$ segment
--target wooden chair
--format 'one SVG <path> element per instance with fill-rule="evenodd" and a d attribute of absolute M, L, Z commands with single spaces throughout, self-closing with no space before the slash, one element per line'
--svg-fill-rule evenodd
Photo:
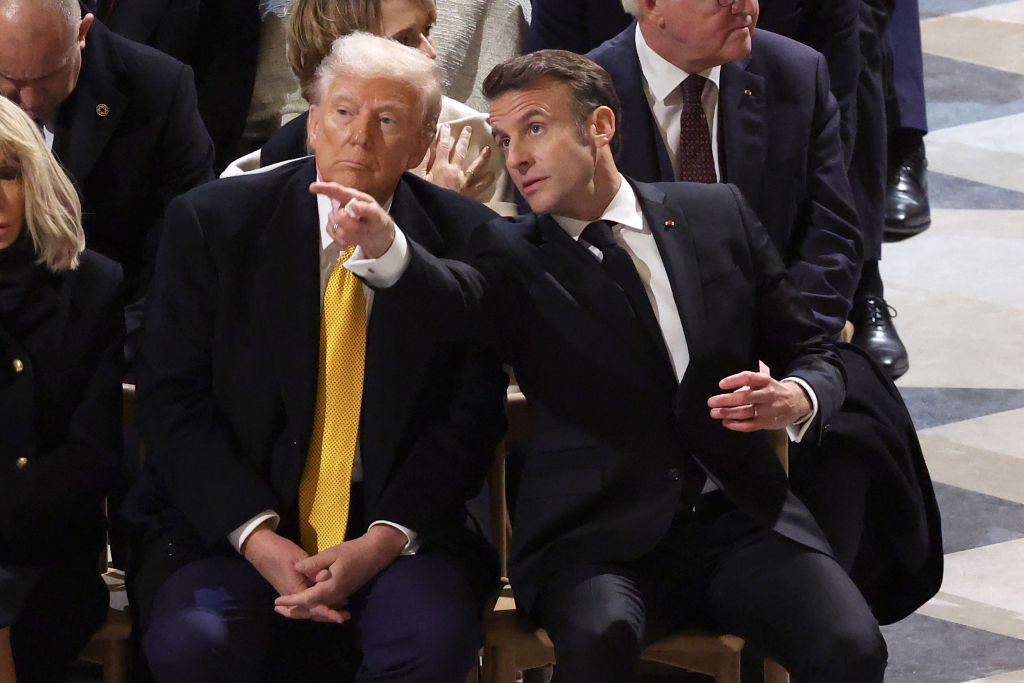
<path fill-rule="evenodd" d="M 517 672 L 555 664 L 553 645 L 544 629 L 530 630 L 519 620 L 510 588 L 505 579 L 505 586 L 492 611 L 485 618 L 486 633 L 482 661 L 482 683 L 514 683 Z M 646 648 L 641 655 L 641 660 L 661 663 L 714 677 L 717 683 L 740 683 L 740 653 L 745 642 L 737 636 L 694 629 L 689 629 L 663 638 Z M 531 430 L 531 418 L 525 397 L 519 392 L 509 394 L 506 408 L 509 424 L 509 429 L 496 457 L 489 478 L 493 537 L 501 558 L 503 574 L 507 576 L 508 541 L 511 531 L 505 496 L 505 448 L 507 444 L 525 440 Z M 766 659 L 765 666 L 765 683 L 788 683 L 789 677 L 784 668 Z M 788 466 L 788 441 L 785 432 L 774 432 L 772 436 L 772 443 L 784 466 Z"/>

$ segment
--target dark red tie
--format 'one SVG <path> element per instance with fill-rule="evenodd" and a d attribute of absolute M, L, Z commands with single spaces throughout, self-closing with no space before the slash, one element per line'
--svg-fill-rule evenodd
<path fill-rule="evenodd" d="M 701 97 L 707 79 L 693 73 L 681 84 L 680 88 L 683 99 L 683 106 L 680 118 L 679 173 L 679 180 L 706 183 L 713 183 L 717 182 L 708 123 L 702 106 Z"/>

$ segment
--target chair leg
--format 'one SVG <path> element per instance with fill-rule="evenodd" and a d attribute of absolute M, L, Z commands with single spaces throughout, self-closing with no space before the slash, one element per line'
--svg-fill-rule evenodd
<path fill-rule="evenodd" d="M 483 683 L 515 683 L 516 675 L 516 668 L 515 659 L 512 652 L 505 648 L 495 647 L 485 647 L 483 662 Z"/>
<path fill-rule="evenodd" d="M 726 657 L 720 657 L 715 678 L 715 683 L 741 683 L 741 656 L 738 652 L 733 655 Z"/>
<path fill-rule="evenodd" d="M 126 656 L 125 640 L 113 638 L 104 642 L 103 683 L 127 683 Z"/>
<path fill-rule="evenodd" d="M 784 667 L 774 661 L 769 659 L 765 659 L 764 666 L 764 679 L 765 683 L 790 683 L 790 678 L 789 674 Z"/>
<path fill-rule="evenodd" d="M 12 652 L 10 642 L 10 627 L 0 628 L 0 683 L 14 683 L 16 679 Z"/>

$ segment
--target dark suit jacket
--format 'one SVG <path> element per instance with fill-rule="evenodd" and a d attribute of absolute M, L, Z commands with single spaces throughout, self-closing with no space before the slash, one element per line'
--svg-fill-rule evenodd
<path fill-rule="evenodd" d="M 196 98 L 191 69 L 166 55 L 113 34 L 99 22 L 94 22 L 86 40 L 81 71 L 76 88 L 58 110 L 53 150 L 75 182 L 83 201 L 83 219 L 88 246 L 123 265 L 127 293 L 131 296 L 141 295 L 156 238 L 155 226 L 171 198 L 213 177 L 213 148 L 196 108 Z"/>
<path fill-rule="evenodd" d="M 553 569 L 584 563 L 628 561 L 648 553 L 665 534 L 680 503 L 685 453 L 696 458 L 735 504 L 753 519 L 815 549 L 830 552 L 808 511 L 788 493 L 786 476 L 763 433 L 747 435 L 727 430 L 707 414 L 706 399 L 719 392 L 717 381 L 730 374 L 757 367 L 761 357 L 781 376 L 799 376 L 813 387 L 819 399 L 819 418 L 806 438 L 815 439 L 843 399 L 844 379 L 841 363 L 786 273 L 766 234 L 733 185 L 636 184 L 636 190 L 660 250 L 683 323 L 691 361 L 679 386 L 668 364 L 651 349 L 624 296 L 593 257 L 546 215 L 491 222 L 474 235 L 475 262 L 492 287 L 494 324 L 504 360 L 511 364 L 534 413 L 515 509 L 510 574 L 518 599 L 529 611 L 543 579 Z"/>
<path fill-rule="evenodd" d="M 308 155 L 310 152 L 307 146 L 307 127 L 309 114 L 308 110 L 294 118 L 276 131 L 262 147 L 260 155 L 260 166 L 266 166 L 286 160 L 294 159 Z"/>
<path fill-rule="evenodd" d="M 563 49 L 582 54 L 592 49 L 620 32 L 632 21 L 632 17 L 623 10 L 620 0 L 531 0 L 532 11 L 529 29 L 526 40 L 526 51 L 531 52 L 543 49 Z"/>
<path fill-rule="evenodd" d="M 278 532 L 298 540 L 297 497 L 312 430 L 319 352 L 319 240 L 316 201 L 307 189 L 315 177 L 314 161 L 307 158 L 268 172 L 222 180 L 192 191 L 171 204 L 147 309 L 147 332 L 139 369 L 139 428 L 148 448 L 147 467 L 127 502 L 127 514 L 142 527 L 145 549 L 136 589 L 146 602 L 169 572 L 187 560 L 229 550 L 226 534 L 267 508 L 282 515 Z M 488 563 L 483 540 L 466 528 L 465 500 L 478 493 L 504 426 L 503 401 L 506 381 L 496 357 L 466 343 L 466 301 L 478 300 L 479 276 L 466 265 L 437 258 L 458 255 L 472 227 L 494 216 L 484 206 L 405 174 L 395 192 L 391 214 L 410 240 L 413 260 L 396 286 L 376 291 L 369 320 L 360 437 L 365 503 L 363 519 L 393 521 L 417 531 L 427 544 L 437 543 L 465 556 L 481 585 L 494 586 L 497 567 Z M 460 285 L 475 277 L 467 295 Z"/>
<path fill-rule="evenodd" d="M 121 389 L 123 329 L 120 267 L 99 255 L 86 250 L 77 270 L 55 275 L 47 271 L 25 296 L 26 304 L 12 319 L 0 325 L 0 492 L 0 561 L 39 566 L 58 564 L 95 565 L 104 542 L 103 497 L 109 492 L 112 476 L 121 452 Z M 28 463 L 19 468 L 15 462 L 24 456 Z M 21 372 L 15 371 L 14 360 L 21 361 Z"/>
<path fill-rule="evenodd" d="M 112 0 L 101 4 L 99 16 L 112 31 L 129 39 L 155 48 L 189 65 L 194 70 L 199 110 L 216 146 L 218 172 L 238 153 L 237 143 L 243 132 L 254 85 L 261 26 L 257 0 Z"/>
<path fill-rule="evenodd" d="M 837 105 L 831 93 L 823 56 L 795 42 L 759 29 L 753 36 L 753 52 L 745 59 L 722 65 L 719 102 L 719 151 L 722 180 L 737 185 L 769 233 L 797 285 L 828 333 L 837 333 L 844 325 L 859 277 L 861 261 L 861 236 L 844 165 Z M 642 75 L 634 40 L 634 25 L 587 55 L 609 72 L 622 102 L 621 152 L 618 164 L 624 174 L 646 182 L 673 180 L 672 166 L 643 91 Z"/>

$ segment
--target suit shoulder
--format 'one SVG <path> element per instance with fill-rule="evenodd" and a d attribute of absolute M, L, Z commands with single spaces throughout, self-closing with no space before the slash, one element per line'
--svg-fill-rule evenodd
<path fill-rule="evenodd" d="M 80 256 L 78 268 L 73 272 L 74 283 L 73 296 L 77 301 L 99 303 L 119 295 L 123 278 L 122 267 L 114 261 L 87 248 Z"/>
<path fill-rule="evenodd" d="M 496 216 L 495 212 L 478 201 L 464 196 L 456 192 L 440 187 L 407 171 L 402 177 L 402 181 L 406 183 L 417 200 L 432 217 L 439 218 L 447 218 L 456 220 L 460 223 L 473 227 L 488 221 Z"/>
<path fill-rule="evenodd" d="M 214 180 L 195 187 L 174 199 L 171 203 L 188 203 L 200 216 L 219 215 L 269 215 L 267 206 L 281 201 L 283 188 L 292 182 L 306 184 L 300 176 L 305 173 L 309 182 L 315 178 L 312 159 L 307 157 L 288 162 L 269 170 L 252 172 Z"/>
<path fill-rule="evenodd" d="M 809 69 L 813 73 L 818 63 L 824 59 L 820 53 L 812 48 L 799 42 L 781 35 L 765 30 L 756 30 L 753 35 L 750 59 L 752 67 L 763 66 L 769 66 L 789 72 Z"/>
<path fill-rule="evenodd" d="M 86 64 L 91 61 L 90 68 L 98 67 L 118 77 L 120 81 L 127 81 L 132 87 L 150 90 L 167 87 L 181 78 L 183 73 L 189 73 L 190 69 L 184 63 L 154 48 L 133 41 L 114 33 L 97 21 L 90 31 L 87 43 L 86 54 L 91 47 L 94 51 L 92 60 L 86 59 Z"/>

